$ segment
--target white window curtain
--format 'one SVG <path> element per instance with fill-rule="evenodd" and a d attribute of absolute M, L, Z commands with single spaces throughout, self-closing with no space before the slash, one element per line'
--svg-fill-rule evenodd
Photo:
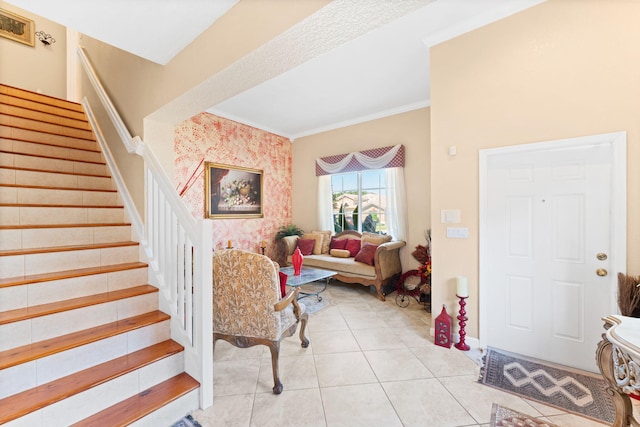
<path fill-rule="evenodd" d="M 333 230 L 333 219 L 332 198 L 331 175 L 323 175 L 318 177 L 318 224 L 319 230 Z"/>
<path fill-rule="evenodd" d="M 387 209 L 387 232 L 395 239 L 405 241 L 407 240 L 406 226 L 407 222 L 406 193 L 404 175 L 404 168 L 398 167 L 396 168 L 389 168 L 385 169 L 388 197 L 386 209 Z"/>

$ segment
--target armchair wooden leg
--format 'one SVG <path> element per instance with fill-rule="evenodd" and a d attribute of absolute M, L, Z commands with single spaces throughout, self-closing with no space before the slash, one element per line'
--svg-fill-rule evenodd
<path fill-rule="evenodd" d="M 307 323 L 308 319 L 308 314 L 306 313 L 300 317 L 300 324 L 301 322 L 299 337 L 300 335 L 301 344 L 302 348 L 307 348 L 309 345 L 309 340 L 306 338 L 305 333 Z"/>
<path fill-rule="evenodd" d="M 270 350 L 271 354 L 272 364 L 272 369 L 274 381 L 273 394 L 281 394 L 282 390 L 283 390 L 283 386 L 279 379 L 279 352 L 280 342 L 270 342 L 268 346 Z"/>

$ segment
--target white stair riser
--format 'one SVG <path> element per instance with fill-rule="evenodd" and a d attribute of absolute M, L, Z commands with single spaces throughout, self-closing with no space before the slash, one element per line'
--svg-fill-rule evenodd
<path fill-rule="evenodd" d="M 4 425 L 8 427 L 27 425 L 34 427 L 64 427 L 79 421 L 113 405 L 124 399 L 135 395 L 145 390 L 151 386 L 173 377 L 183 371 L 183 355 L 180 353 L 127 374 L 46 407 L 38 411 L 41 417 L 34 417 L 29 421 L 36 424 L 21 424 L 19 419 Z"/>
<path fill-rule="evenodd" d="M 98 205 L 107 206 L 120 205 L 121 203 L 116 192 L 71 190 L 47 189 L 12 187 L 0 187 L 0 203 L 9 204 L 46 204 L 69 205 L 79 205 L 94 206 Z"/>
<path fill-rule="evenodd" d="M 52 252 L 26 255 L 0 256 L 0 278 L 6 278 L 60 271 L 135 262 L 139 260 L 139 246 L 127 246 L 97 249 L 59 252 Z"/>
<path fill-rule="evenodd" d="M 135 342 L 142 339 L 151 345 L 170 339 L 168 320 L 163 322 L 142 328 L 58 353 L 26 363 L 5 369 L 0 371 L 0 399 L 55 380 L 139 350 L 139 345 Z"/>
<path fill-rule="evenodd" d="M 113 322 L 156 310 L 158 305 L 158 293 L 152 293 L 124 299 L 81 308 L 6 324 L 0 326 L 0 351 L 49 339 L 62 335 L 86 329 Z"/>
<path fill-rule="evenodd" d="M 98 145 L 96 141 L 92 141 L 64 136 L 45 133 L 24 129 L 8 127 L 0 127 L 0 137 L 10 139 L 14 139 L 25 140 L 33 142 L 38 142 L 63 147 L 98 151 Z"/>
<path fill-rule="evenodd" d="M 195 389 L 181 397 L 143 418 L 129 425 L 129 427 L 147 427 L 172 426 L 187 414 L 199 408 L 199 390 Z"/>
<path fill-rule="evenodd" d="M 0 113 L 0 125 L 5 126 L 11 126 L 59 135 L 67 136 L 75 138 L 92 139 L 93 135 L 91 131 L 69 127 L 62 125 L 43 122 L 27 118 Z"/>
<path fill-rule="evenodd" d="M 90 126 L 86 121 L 64 117 L 57 115 L 13 105 L 14 104 L 10 102 L 6 104 L 0 104 L 0 111 L 4 114 L 9 114 L 14 116 L 18 116 L 33 120 L 39 121 L 47 123 L 52 123 L 78 129 L 91 130 Z M 10 99 L 4 98 L 3 101 L 11 101 Z"/>
<path fill-rule="evenodd" d="M 124 210 L 122 207 L 106 208 L 93 207 L 89 206 L 85 207 L 22 207 L 4 206 L 0 208 L 0 215 L 3 225 L 18 225 L 81 224 L 108 223 L 120 223 L 124 222 Z"/>
<path fill-rule="evenodd" d="M 89 163 L 72 160 L 58 159 L 54 159 L 42 157 L 35 157 L 31 155 L 27 155 L 10 153 L 0 153 L 0 165 L 20 168 L 37 169 L 48 171 L 98 175 L 108 175 L 108 171 L 107 166 L 103 164 Z"/>
<path fill-rule="evenodd" d="M 121 242 L 131 240 L 131 230 L 129 225 L 114 226 L 86 227 L 54 228 L 7 229 L 0 230 L 0 250 L 39 248 L 58 246 L 62 241 L 66 245 L 80 245 Z"/>
<path fill-rule="evenodd" d="M 148 275 L 147 268 L 139 268 L 135 269 L 79 277 L 0 288 L 0 311 L 5 311 L 49 303 L 127 288 L 147 284 Z"/>
<path fill-rule="evenodd" d="M 27 142 L 0 138 L 0 149 L 4 151 L 8 151 L 16 153 L 49 156 L 64 159 L 83 161 L 100 162 L 105 162 L 100 152 L 75 149 Z"/>
<path fill-rule="evenodd" d="M 59 187 L 76 189 L 115 190 L 111 177 L 98 177 L 79 175 L 65 174 L 50 172 L 27 171 L 2 168 L 0 170 L 0 184 L 9 184 L 35 186 L 44 186 Z"/>

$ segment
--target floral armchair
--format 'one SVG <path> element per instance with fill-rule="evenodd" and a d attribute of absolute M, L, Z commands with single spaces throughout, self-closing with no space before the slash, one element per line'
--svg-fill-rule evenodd
<path fill-rule="evenodd" d="M 279 379 L 279 366 L 278 359 L 281 338 L 292 336 L 296 331 L 297 323 L 301 322 L 300 334 L 301 346 L 306 349 L 310 341 L 304 336 L 308 317 L 303 304 L 297 302 L 298 288 L 293 288 L 282 298 L 278 272 L 278 265 L 265 256 L 245 251 L 229 249 L 213 252 L 213 346 L 218 339 L 222 339 L 237 347 L 244 348 L 256 345 L 265 345 L 270 348 L 274 383 L 273 392 L 278 395 L 282 392 L 283 386 Z"/>

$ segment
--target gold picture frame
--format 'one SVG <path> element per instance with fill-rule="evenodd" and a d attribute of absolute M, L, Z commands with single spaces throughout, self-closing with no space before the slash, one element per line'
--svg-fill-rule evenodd
<path fill-rule="evenodd" d="M 205 218 L 263 218 L 263 170 L 221 164 L 210 162 L 205 162 Z"/>
<path fill-rule="evenodd" d="M 0 8 L 0 36 L 31 46 L 35 46 L 35 28 L 34 21 L 21 16 L 6 10 Z"/>

